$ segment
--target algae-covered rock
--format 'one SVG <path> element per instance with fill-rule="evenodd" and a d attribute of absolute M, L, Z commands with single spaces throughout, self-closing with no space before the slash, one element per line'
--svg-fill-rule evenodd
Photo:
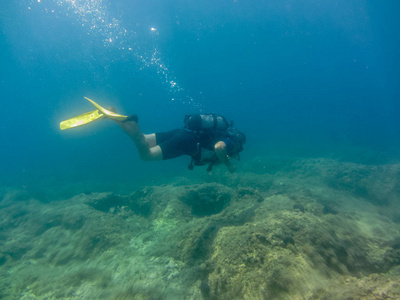
<path fill-rule="evenodd" d="M 104 212 L 116 213 L 119 209 L 127 209 L 131 211 L 136 214 L 146 217 L 148 217 L 151 213 L 152 206 L 153 202 L 152 194 L 153 190 L 152 188 L 144 188 L 135 191 L 130 195 L 128 196 L 109 193 L 95 194 L 90 194 L 85 201 L 89 205 L 95 209 Z"/>
<path fill-rule="evenodd" d="M 400 165 L 398 164 L 379 166 L 371 166 L 351 164 L 340 164 L 337 168 L 333 169 L 326 178 L 327 183 L 334 188 L 344 189 L 350 191 L 359 197 L 362 197 L 367 200 L 379 205 L 385 205 L 400 199 Z"/>
<path fill-rule="evenodd" d="M 384 241 L 373 241 L 359 230 L 353 224 L 342 219 L 335 221 L 342 224 L 334 226 L 331 221 L 323 222 L 315 215 L 284 211 L 255 217 L 256 222 L 235 227 L 225 227 L 220 230 L 214 241 L 212 255 L 214 270 L 208 277 L 211 298 L 220 299 L 262 299 L 266 298 L 291 299 L 306 294 L 315 294 L 321 287 L 321 282 L 328 282 L 345 274 L 359 276 L 367 275 L 374 272 L 386 272 L 394 265 L 387 262 L 387 251 L 391 248 L 386 246 Z"/>
<path fill-rule="evenodd" d="M 186 187 L 182 192 L 180 196 L 180 200 L 189 206 L 192 210 L 192 214 L 196 216 L 205 216 L 219 213 L 226 207 L 230 204 L 233 193 L 229 188 L 219 184 L 211 183 L 209 184 L 198 185 L 190 186 Z"/>

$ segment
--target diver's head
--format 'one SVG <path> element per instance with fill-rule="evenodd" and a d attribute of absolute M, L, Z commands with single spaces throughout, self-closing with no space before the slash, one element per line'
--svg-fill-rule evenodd
<path fill-rule="evenodd" d="M 231 130 L 230 128 L 230 137 L 234 143 L 236 152 L 239 152 L 243 150 L 243 146 L 246 142 L 246 138 L 245 134 L 240 131 L 236 129 L 232 128 Z"/>
<path fill-rule="evenodd" d="M 243 146 L 246 142 L 246 138 L 245 134 L 239 131 L 235 136 L 235 138 L 239 144 Z"/>

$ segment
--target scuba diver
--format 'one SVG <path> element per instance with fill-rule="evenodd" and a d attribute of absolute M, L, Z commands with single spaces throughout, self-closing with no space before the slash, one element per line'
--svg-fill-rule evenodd
<path fill-rule="evenodd" d="M 113 109 L 105 109 L 91 99 L 84 97 L 89 101 L 98 109 L 61 122 L 60 126 L 61 130 L 75 127 L 86 124 L 99 119 L 106 118 L 114 120 L 133 141 L 137 149 L 142 160 L 148 161 L 155 160 L 163 160 L 172 159 L 184 155 L 191 156 L 191 161 L 188 167 L 191 171 L 194 166 L 208 165 L 207 171 L 210 172 L 215 164 L 222 163 L 226 166 L 229 172 L 233 173 L 236 169 L 231 162 L 231 158 L 240 159 L 239 154 L 243 149 L 246 139 L 245 135 L 241 132 L 233 127 L 232 121 L 229 123 L 224 117 L 214 114 L 200 114 L 186 115 L 184 121 L 184 128 L 174 130 L 167 132 L 163 132 L 148 134 L 143 134 L 138 123 L 138 117 L 135 115 L 125 116 L 117 114 Z"/>

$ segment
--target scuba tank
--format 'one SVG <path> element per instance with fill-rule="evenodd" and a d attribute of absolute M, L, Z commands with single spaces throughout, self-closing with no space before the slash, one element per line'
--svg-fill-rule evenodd
<path fill-rule="evenodd" d="M 214 130 L 221 131 L 226 131 L 231 125 L 224 117 L 211 113 L 209 114 L 200 114 L 186 115 L 184 120 L 185 128 L 194 131 L 210 131 Z"/>

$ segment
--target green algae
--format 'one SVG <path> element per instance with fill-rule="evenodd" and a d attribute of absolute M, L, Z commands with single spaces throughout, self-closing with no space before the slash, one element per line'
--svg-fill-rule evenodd
<path fill-rule="evenodd" d="M 137 189 L 128 194 L 104 193 L 84 193 L 65 200 L 39 201 L 25 191 L 4 189 L 0 212 L 0 298 L 5 299 L 362 299 L 400 298 L 400 239 L 397 203 L 400 195 L 397 188 L 399 165 L 367 166 L 319 159 L 315 160 L 291 160 L 281 164 L 281 169 L 274 162 L 269 172 L 241 173 L 232 175 L 216 174 L 201 183 L 181 179 L 175 185 L 149 186 Z M 262 163 L 268 167 L 268 160 Z"/>

